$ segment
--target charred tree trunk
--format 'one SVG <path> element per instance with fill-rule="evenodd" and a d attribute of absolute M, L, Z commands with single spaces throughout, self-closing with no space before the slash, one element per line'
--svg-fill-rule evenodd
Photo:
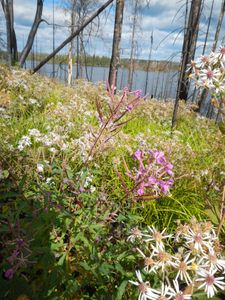
<path fill-rule="evenodd" d="M 120 45 L 122 29 L 123 16 L 124 6 L 124 0 L 117 0 L 116 3 L 116 10 L 114 28 L 113 43 L 112 48 L 112 52 L 110 64 L 109 75 L 108 82 L 109 80 L 109 84 L 110 88 L 114 83 L 115 88 L 117 84 L 117 73 L 120 60 Z"/>
<path fill-rule="evenodd" d="M 135 0 L 134 14 L 132 28 L 131 44 L 131 48 L 130 61 L 128 75 L 128 85 L 131 90 L 132 88 L 133 79 L 134 65 L 134 57 L 135 39 L 135 35 L 137 23 L 137 18 L 138 4 L 138 0 Z"/>
<path fill-rule="evenodd" d="M 225 11 L 225 0 L 222 1 L 221 9 L 218 21 L 215 35 L 214 40 L 213 47 L 212 45 L 212 49 L 213 53 L 216 49 L 217 44 L 223 20 Z M 200 98 L 198 102 L 199 109 L 197 110 L 201 111 L 202 107 L 203 107 L 208 95 L 208 90 L 204 89 L 201 94 Z M 207 38 L 209 29 L 209 24 L 210 26 L 212 11 L 214 2 L 213 0 L 210 13 L 210 17 L 208 26 L 207 30 L 207 34 L 206 38 Z M 213 112 L 214 110 L 212 106 L 211 108 L 211 104 L 209 101 L 209 103 L 208 112 L 209 110 Z M 204 44 L 203 54 L 204 54 L 205 46 Z M 206 45 L 206 42 L 205 43 Z"/>
<path fill-rule="evenodd" d="M 152 31 L 151 36 L 150 41 L 151 39 L 150 48 L 148 60 L 146 72 L 146 75 L 145 88 L 144 94 L 146 95 L 147 94 L 148 84 L 149 70 L 150 68 L 151 58 L 153 43 L 153 33 Z"/>
<path fill-rule="evenodd" d="M 26 44 L 21 54 L 19 61 L 20 66 L 24 66 L 23 65 L 32 47 L 36 33 L 38 29 L 40 22 L 41 24 L 42 18 L 41 20 L 43 8 L 43 0 L 37 0 L 37 5 L 35 18 L 30 31 Z"/>
<path fill-rule="evenodd" d="M 182 72 L 181 71 L 179 80 L 181 83 L 180 82 L 180 87 L 178 91 L 178 95 L 179 99 L 183 99 L 187 102 L 189 84 L 189 80 L 188 75 L 190 75 L 186 72 L 187 66 L 194 58 L 196 46 L 197 39 L 198 35 L 199 23 L 201 8 L 202 0 L 192 0 L 189 16 L 187 30 L 184 39 L 182 54 L 182 65 L 184 65 Z"/>
<path fill-rule="evenodd" d="M 224 16 L 225 10 L 225 0 L 222 1 L 221 9 L 217 25 L 216 33 L 215 34 L 214 41 L 212 49 L 212 51 L 215 51 L 217 44 L 219 36 L 219 35 L 221 28 Z"/>
<path fill-rule="evenodd" d="M 17 42 L 14 27 L 14 19 L 13 4 L 13 0 L 1 0 L 1 2 L 3 10 L 5 16 L 6 24 L 7 44 L 8 64 L 13 66 L 18 59 Z"/>
<path fill-rule="evenodd" d="M 212 0 L 211 9 L 210 8 L 210 13 L 208 21 L 207 29 L 204 43 L 202 54 L 203 55 L 205 54 L 206 46 L 208 38 L 209 30 L 211 22 L 213 8 L 214 6 L 214 0 Z M 203 90 L 200 94 L 198 102 L 198 107 L 197 111 L 200 112 L 201 112 L 205 99 L 206 100 L 208 93 L 209 92 L 205 89 L 203 89 Z M 196 87 L 195 90 L 196 92 Z"/>
<path fill-rule="evenodd" d="M 188 96 L 189 82 L 189 74 L 186 70 L 188 64 L 190 64 L 192 59 L 194 59 L 195 52 L 199 26 L 199 21 L 201 13 L 202 0 L 192 0 L 188 20 L 188 25 L 187 30 L 185 30 L 183 45 L 182 52 L 182 58 L 180 74 L 178 81 L 178 85 L 173 115 L 172 122 L 172 127 L 175 125 L 177 112 L 178 108 L 178 104 L 180 99 L 187 101 Z"/>

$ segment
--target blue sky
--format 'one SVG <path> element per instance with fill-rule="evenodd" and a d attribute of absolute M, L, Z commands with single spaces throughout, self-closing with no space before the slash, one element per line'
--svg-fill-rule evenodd
<path fill-rule="evenodd" d="M 178 34 L 184 23 L 184 5 L 187 0 L 151 0 L 149 7 L 144 6 L 145 0 L 138 0 L 143 3 L 141 16 L 138 22 L 138 29 L 136 35 L 136 57 L 146 59 L 149 54 L 150 33 L 153 32 L 153 44 L 152 59 L 163 60 L 173 58 L 173 60 L 179 61 L 180 53 L 182 47 L 183 37 L 182 33 Z M 110 56 L 112 43 L 114 14 L 114 10 L 111 6 L 111 10 L 107 9 L 100 17 L 100 26 L 98 30 L 94 24 L 91 39 L 86 38 L 89 35 L 90 27 L 85 31 L 85 39 L 86 51 L 91 54 Z M 35 14 L 36 0 L 14 0 L 15 26 L 18 42 L 18 46 L 21 51 L 26 39 Z M 132 0 L 125 0 L 125 9 L 121 48 L 121 57 L 129 57 L 130 53 L 131 37 L 131 27 L 130 22 L 132 11 Z M 42 23 L 39 28 L 36 40 L 34 45 L 38 52 L 46 52 L 50 53 L 52 50 L 52 26 Z M 197 55 L 201 54 L 204 37 L 211 4 L 211 0 L 205 0 L 205 5 L 201 21 Z M 62 9 L 63 0 L 55 0 L 55 23 L 62 25 L 68 24 L 69 15 Z M 222 0 L 215 0 L 215 4 L 213 12 L 213 17 L 210 30 L 208 46 L 207 50 L 210 51 L 216 27 L 217 17 L 219 14 Z M 65 27 L 56 27 L 55 46 L 59 45 L 69 34 L 69 30 Z M 52 23 L 52 8 L 53 0 L 45 0 L 44 5 L 43 16 L 48 22 Z M 223 23 L 220 39 L 225 35 L 225 27 Z M 61 53 L 65 53 L 69 50 L 66 46 Z M 0 11 L 1 22 L 3 27 L 2 11 Z M 100 4 L 105 0 L 99 0 Z"/>

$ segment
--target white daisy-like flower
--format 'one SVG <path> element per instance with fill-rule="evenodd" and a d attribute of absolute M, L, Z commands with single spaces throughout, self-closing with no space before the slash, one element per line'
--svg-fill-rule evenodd
<path fill-rule="evenodd" d="M 173 279 L 173 284 L 174 288 L 170 287 L 170 293 L 169 291 L 170 295 L 174 298 L 172 299 L 179 300 L 187 300 L 192 299 L 192 298 L 191 294 L 184 294 L 182 290 L 181 292 L 178 281 L 174 280 Z"/>
<path fill-rule="evenodd" d="M 143 235 L 141 231 L 136 227 L 131 230 L 131 235 L 126 239 L 129 241 L 133 242 L 137 239 L 141 239 Z"/>
<path fill-rule="evenodd" d="M 203 253 L 205 253 L 204 248 L 205 247 L 209 250 L 213 249 L 212 248 L 212 238 L 210 234 L 208 233 L 204 233 L 204 234 L 200 231 L 196 232 L 189 228 L 187 233 L 183 236 L 186 240 L 186 244 L 193 244 L 193 248 L 198 252 Z"/>
<path fill-rule="evenodd" d="M 189 270 L 192 268 L 192 265 L 191 265 L 195 259 L 195 258 L 188 260 L 190 256 L 190 251 L 183 260 L 178 262 L 177 266 L 178 272 L 175 279 L 177 282 L 178 278 L 179 278 L 187 283 L 187 285 L 191 284 L 193 280 L 190 277 L 188 271 Z"/>
<path fill-rule="evenodd" d="M 155 299 L 160 300 L 168 300 L 172 299 L 173 295 L 172 296 L 170 289 L 171 291 L 171 287 L 167 285 L 162 282 L 161 284 L 161 288 L 159 292 L 158 290 L 159 294 L 160 295 L 157 295 Z"/>
<path fill-rule="evenodd" d="M 217 292 L 217 288 L 224 290 L 225 286 L 225 284 L 224 277 L 217 277 L 217 278 L 214 276 L 217 271 L 216 269 L 212 270 L 208 270 L 202 269 L 198 271 L 198 275 L 201 276 L 200 278 L 196 279 L 196 282 L 204 282 L 197 288 L 199 289 L 204 288 L 205 293 L 206 293 L 208 298 L 212 298 Z"/>
<path fill-rule="evenodd" d="M 136 274 L 138 281 L 135 281 L 129 280 L 130 283 L 138 287 L 138 288 L 140 292 L 138 299 L 139 300 L 145 300 L 149 299 L 153 300 L 156 299 L 157 291 L 154 289 L 150 288 L 150 286 L 149 282 L 144 282 L 142 278 L 141 272 L 138 270 L 137 269 Z"/>
<path fill-rule="evenodd" d="M 219 258 L 217 254 L 212 250 L 213 251 L 209 251 L 209 253 L 203 255 L 198 262 L 199 265 L 203 264 L 202 265 L 203 268 L 216 269 L 218 271 L 224 271 L 225 273 L 225 259 L 223 258 Z"/>
<path fill-rule="evenodd" d="M 160 269 L 161 268 L 163 272 L 165 272 L 165 268 L 173 266 L 172 267 L 176 268 L 177 264 L 177 263 L 179 260 L 177 257 L 172 255 L 164 250 L 159 249 L 161 248 L 154 247 L 152 244 L 151 246 L 153 250 L 152 257 L 154 258 L 155 262 L 155 266 L 156 270 Z"/>
<path fill-rule="evenodd" d="M 137 249 L 138 251 L 144 259 L 144 269 L 147 273 L 151 273 L 152 272 L 156 273 L 155 266 L 155 262 L 152 258 L 152 254 L 151 256 L 146 256 L 138 247 Z"/>
<path fill-rule="evenodd" d="M 215 84 L 214 83 L 214 82 L 218 82 L 218 80 L 221 75 L 221 73 L 219 69 L 212 69 L 210 66 L 206 69 L 200 70 L 199 75 L 199 82 L 203 81 L 205 85 Z"/>
<path fill-rule="evenodd" d="M 146 242 L 150 241 L 154 241 L 156 245 L 156 248 L 162 249 L 161 250 L 165 248 L 162 240 L 165 239 L 170 238 L 174 235 L 170 234 L 164 234 L 166 230 L 166 228 L 161 232 L 157 231 L 152 225 L 152 227 L 148 226 L 148 229 L 150 233 L 150 235 L 144 235 L 148 238 L 145 239 Z"/>

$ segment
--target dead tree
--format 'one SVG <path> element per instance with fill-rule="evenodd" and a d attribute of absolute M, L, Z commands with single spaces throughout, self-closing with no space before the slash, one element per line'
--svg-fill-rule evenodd
<path fill-rule="evenodd" d="M 134 59 L 135 41 L 135 36 L 137 24 L 138 12 L 138 1 L 140 0 L 135 0 L 135 3 L 133 17 L 132 27 L 131 42 L 131 49 L 130 58 L 128 74 L 128 85 L 131 90 L 132 88 L 133 79 L 134 65 Z"/>
<path fill-rule="evenodd" d="M 77 36 L 78 36 L 83 29 L 87 26 L 103 11 L 113 2 L 113 0 L 109 0 L 103 4 L 99 9 L 94 12 L 92 16 L 91 16 L 85 21 L 84 22 L 82 26 L 81 26 L 63 42 L 50 54 L 44 59 L 33 69 L 33 73 L 35 73 L 52 58 L 63 48 L 69 43 Z"/>
<path fill-rule="evenodd" d="M 215 35 L 214 39 L 213 48 L 212 46 L 212 51 L 215 51 L 216 49 L 219 36 L 219 35 L 221 28 L 224 16 L 225 10 L 225 0 L 223 0 L 221 5 L 221 9 L 218 21 Z"/>
<path fill-rule="evenodd" d="M 150 68 L 151 58 L 153 43 L 153 31 L 151 34 L 150 42 L 151 40 L 150 44 L 150 48 L 148 60 L 147 65 L 146 74 L 145 89 L 144 93 L 145 95 L 147 94 L 148 82 L 149 70 Z"/>
<path fill-rule="evenodd" d="M 1 4 L 3 9 L 4 14 L 6 23 L 7 46 L 8 64 L 13 66 L 18 59 L 17 42 L 14 27 L 14 17 L 13 4 L 13 0 L 1 0 Z"/>
<path fill-rule="evenodd" d="M 123 16 L 124 6 L 124 0 L 117 0 L 116 3 L 115 23 L 114 24 L 114 32 L 113 39 L 112 52 L 110 64 L 109 74 L 109 78 L 108 79 L 110 87 L 111 87 L 113 83 L 116 87 L 117 81 L 117 76 L 118 68 L 120 60 L 120 45 L 122 29 Z"/>
<path fill-rule="evenodd" d="M 14 64 L 18 61 L 17 42 L 16 36 L 14 28 L 14 17 L 13 4 L 13 0 L 1 0 L 1 2 L 6 21 L 7 43 L 8 60 L 10 65 Z M 37 30 L 42 20 L 41 18 L 42 14 L 43 6 L 43 0 L 37 0 L 37 2 L 35 18 L 32 25 L 26 44 L 20 56 L 19 61 L 20 66 L 24 66 L 23 65 L 32 47 Z"/>
<path fill-rule="evenodd" d="M 189 74 L 190 73 L 186 72 L 188 66 L 194 58 L 195 53 L 198 34 L 200 15 L 201 15 L 202 0 L 192 0 L 188 20 L 188 25 L 185 31 L 182 50 L 182 56 L 180 73 L 179 75 L 177 91 L 172 120 L 172 127 L 175 125 L 177 112 L 178 108 L 178 104 L 180 99 L 187 101 L 188 96 L 189 84 Z"/>
<path fill-rule="evenodd" d="M 72 83 L 73 64 L 73 59 L 74 45 L 74 41 L 73 39 L 70 43 L 68 57 L 68 85 L 71 85 Z M 76 0 L 71 3 L 70 21 L 71 29 L 71 34 L 73 34 L 75 29 L 74 27 L 75 25 L 75 8 Z"/>

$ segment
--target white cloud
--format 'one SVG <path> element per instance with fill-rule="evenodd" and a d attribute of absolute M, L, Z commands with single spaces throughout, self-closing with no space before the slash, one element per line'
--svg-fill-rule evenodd
<path fill-rule="evenodd" d="M 149 53 L 150 37 L 152 30 L 153 32 L 154 42 L 152 56 L 153 59 L 165 59 L 177 53 L 180 53 L 183 41 L 183 34 L 177 35 L 184 22 L 184 18 L 185 0 L 151 0 L 149 8 L 142 9 L 143 15 L 139 22 L 140 28 L 136 35 L 138 47 L 138 58 L 147 58 Z M 100 18 L 101 24 L 100 28 L 97 34 L 93 33 L 90 41 L 87 45 L 87 51 L 93 54 L 110 56 L 111 52 L 113 32 L 113 25 L 114 19 L 113 10 L 111 10 L 106 20 L 107 13 L 101 14 Z M 15 26 L 20 51 L 26 40 L 35 15 L 36 5 L 36 1 L 32 0 L 14 0 Z M 124 22 L 121 45 L 122 51 L 122 57 L 129 56 L 130 53 L 131 25 L 129 21 L 131 13 L 131 0 L 127 0 L 125 3 Z M 47 52 L 52 52 L 52 27 L 42 22 L 38 30 L 36 41 L 38 51 Z M 201 52 L 204 35 L 206 31 L 207 21 L 210 12 L 211 0 L 205 0 L 203 15 L 200 26 L 198 49 L 199 54 Z M 214 37 L 217 19 L 221 8 L 221 1 L 215 1 L 213 16 L 208 39 L 209 49 Z M 56 27 L 55 43 L 56 47 L 64 40 L 68 37 L 69 33 L 68 29 L 64 27 Z M 56 7 L 55 12 L 55 23 L 62 25 L 68 24 L 68 17 L 62 8 Z M 52 23 L 52 2 L 46 0 L 44 3 L 43 16 L 49 23 Z M 223 25 L 220 36 L 220 40 L 225 33 L 225 29 Z M 66 52 L 67 48 L 61 51 Z M 173 33 L 169 33 L 176 29 Z M 179 59 L 179 55 L 175 59 Z M 102 4 L 105 1 L 101 0 Z"/>

